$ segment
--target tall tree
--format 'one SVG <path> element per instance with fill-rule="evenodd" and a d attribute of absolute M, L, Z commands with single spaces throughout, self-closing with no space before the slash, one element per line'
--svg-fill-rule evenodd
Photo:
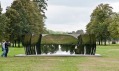
<path fill-rule="evenodd" d="M 106 45 L 106 41 L 109 36 L 110 35 L 107 27 L 109 26 L 109 24 L 110 20 L 109 20 L 111 16 L 112 12 L 112 8 L 113 7 L 109 6 L 109 4 L 101 4 L 97 6 L 96 9 L 94 9 L 93 13 L 91 15 L 91 19 L 88 25 L 87 26 L 87 32 L 90 33 L 96 34 L 97 39 L 99 40 L 99 45 L 101 40 L 102 43 L 103 39 L 105 41 L 105 45 Z"/>
<path fill-rule="evenodd" d="M 48 4 L 47 3 L 48 0 L 31 0 L 33 1 L 36 6 L 37 4 L 37 7 L 39 10 L 41 14 L 43 19 L 43 23 L 44 23 L 46 18 L 47 18 L 45 14 L 45 12 L 47 9 Z M 43 33 L 47 33 L 46 27 L 43 28 Z"/>
<path fill-rule="evenodd" d="M 6 12 L 6 16 L 10 19 L 10 23 L 9 27 L 11 28 L 8 28 L 8 33 L 10 33 L 12 38 L 18 38 L 19 35 L 20 37 L 20 35 L 28 33 L 37 34 L 43 33 L 44 29 L 44 17 L 43 17 L 41 12 L 38 8 L 37 4 L 29 0 L 16 0 L 12 3 L 11 7 L 8 8 Z"/>
<path fill-rule="evenodd" d="M 113 13 L 111 17 L 111 21 L 109 26 L 108 29 L 110 33 L 112 38 L 115 39 L 119 38 L 119 13 L 115 13 L 117 12 Z"/>
<path fill-rule="evenodd" d="M 6 30 L 9 19 L 6 17 L 4 13 L 2 13 L 1 2 L 0 5 L 0 41 L 2 41 L 4 39 L 8 40 L 8 37 L 6 33 Z"/>
<path fill-rule="evenodd" d="M 9 7 L 7 10 L 6 15 L 10 20 L 8 25 L 7 23 L 8 28 L 6 28 L 6 32 L 9 33 L 11 41 L 14 40 L 16 40 L 19 34 L 20 36 L 22 34 L 21 27 L 21 22 L 20 24 L 21 19 L 19 14 L 16 10 Z"/>
<path fill-rule="evenodd" d="M 11 8 L 16 10 L 19 14 L 21 19 L 21 23 L 20 21 L 22 27 L 24 28 L 22 29 L 24 32 L 35 33 L 41 33 L 43 31 L 44 25 L 43 18 L 39 10 L 38 9 L 37 5 L 32 2 L 29 0 L 18 0 L 14 1 L 11 7 Z"/>

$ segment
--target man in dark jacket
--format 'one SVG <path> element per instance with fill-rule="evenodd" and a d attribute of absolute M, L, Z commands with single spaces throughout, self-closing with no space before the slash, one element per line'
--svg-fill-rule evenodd
<path fill-rule="evenodd" d="M 6 58 L 9 51 L 9 48 L 8 48 L 10 45 L 11 44 L 7 41 L 6 40 L 5 46 L 6 54 L 5 52 L 5 56 Z"/>

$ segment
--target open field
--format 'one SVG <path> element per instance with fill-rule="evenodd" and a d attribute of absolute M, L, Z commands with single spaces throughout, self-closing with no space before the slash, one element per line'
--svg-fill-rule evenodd
<path fill-rule="evenodd" d="M 119 71 L 119 45 L 111 45 L 109 46 L 97 46 L 97 54 L 101 54 L 103 56 L 101 57 L 14 57 L 14 55 L 21 54 L 25 53 L 23 48 L 15 48 L 11 47 L 10 50 L 10 51 L 7 58 L 4 58 L 0 57 L 0 71 Z M 1 53 L 3 51 L 0 51 L 0 55 Z"/>

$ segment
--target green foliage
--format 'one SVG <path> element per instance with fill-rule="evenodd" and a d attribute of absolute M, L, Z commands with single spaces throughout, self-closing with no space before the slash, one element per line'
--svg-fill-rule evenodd
<path fill-rule="evenodd" d="M 0 41 L 4 40 L 8 40 L 9 39 L 8 35 L 10 34 L 6 33 L 6 29 L 8 28 L 9 19 L 6 17 L 4 13 L 2 13 L 1 3 L 0 6 Z"/>
<path fill-rule="evenodd" d="M 84 45 L 81 44 L 77 46 L 77 49 L 75 49 L 75 54 L 84 54 Z"/>
<path fill-rule="evenodd" d="M 70 50 L 69 46 L 71 45 L 67 45 L 63 44 L 65 45 L 61 45 L 61 50 L 64 51 L 68 52 Z"/>
<path fill-rule="evenodd" d="M 36 34 L 43 32 L 44 24 L 43 18 L 39 10 L 38 9 L 37 4 L 32 2 L 29 0 L 18 0 L 14 1 L 11 7 L 12 8 L 14 9 L 19 13 L 21 20 L 19 23 L 21 24 L 19 25 L 23 27 L 21 29 L 24 34 L 26 32 L 31 33 L 38 33 Z"/>
<path fill-rule="evenodd" d="M 36 34 L 38 34 L 46 32 L 46 28 L 44 26 L 44 21 L 45 19 L 42 12 L 44 9 L 40 10 L 39 11 L 39 7 L 44 8 L 41 6 L 44 6 L 44 4 L 40 6 L 37 6 L 37 3 L 34 2 L 29 0 L 14 0 L 11 6 L 12 7 L 8 7 L 6 12 L 5 14 L 8 19 L 10 19 L 9 24 L 7 24 L 8 28 L 6 28 L 6 33 L 10 34 L 7 36 L 10 36 L 10 39 L 15 40 L 20 38 L 18 37 L 24 34 L 28 33 L 33 34 L 31 33 Z M 43 0 L 42 4 L 44 2 Z"/>
<path fill-rule="evenodd" d="M 96 44 L 96 39 L 95 34 L 90 34 L 90 39 L 91 39 L 90 43 L 95 44 Z"/>
<path fill-rule="evenodd" d="M 96 49 L 96 39 L 94 34 L 83 34 L 79 36 L 78 37 L 78 43 L 76 51 L 75 49 L 76 54 L 84 54 L 84 53 L 88 54 L 95 55 Z M 85 47 L 85 51 L 84 49 Z"/>
<path fill-rule="evenodd" d="M 113 12 L 112 13 L 112 8 L 113 7 L 109 6 L 109 4 L 101 4 L 97 6 L 96 9 L 94 9 L 93 13 L 91 15 L 91 19 L 88 25 L 87 26 L 87 33 L 96 34 L 96 38 L 101 41 L 104 40 L 106 41 L 110 36 L 110 32 L 109 34 L 108 27 L 110 22 L 110 18 Z"/>
<path fill-rule="evenodd" d="M 27 35 L 23 35 L 22 38 L 22 42 L 23 46 L 26 46 L 31 45 L 31 39 L 32 37 L 31 36 L 33 35 L 29 34 L 25 34 Z"/>
<path fill-rule="evenodd" d="M 66 35 L 55 34 L 51 34 L 49 35 L 43 36 L 42 39 L 41 44 L 77 44 L 77 39 L 72 36 Z"/>
<path fill-rule="evenodd" d="M 41 44 L 37 42 L 39 41 L 40 36 L 38 35 L 26 34 L 22 36 L 22 43 L 26 45 L 24 46 L 29 45 L 33 46 L 37 44 L 37 43 L 39 44 Z"/>
<path fill-rule="evenodd" d="M 5 41 L 5 39 L 8 40 L 9 39 L 9 35 L 6 31 L 6 29 L 7 29 L 9 24 L 7 23 L 9 23 L 9 19 L 4 15 L 6 14 L 2 14 L 1 16 L 0 14 L 0 41 L 4 39 Z"/>
<path fill-rule="evenodd" d="M 49 54 L 56 53 L 58 51 L 59 47 L 59 45 L 54 45 L 56 44 L 52 45 L 54 44 L 47 45 L 49 44 L 42 44 L 41 46 L 41 50 L 42 54 L 46 53 L 45 54 L 51 53 Z"/>
<path fill-rule="evenodd" d="M 81 36 L 82 40 L 82 44 L 90 44 L 90 36 L 87 34 L 85 34 Z"/>
<path fill-rule="evenodd" d="M 111 20 L 110 24 L 108 28 L 108 29 L 110 33 L 112 38 L 114 39 L 119 38 L 119 14 L 117 13 L 113 13 L 110 20 Z"/>
<path fill-rule="evenodd" d="M 75 51 L 75 45 L 70 45 L 69 49 L 70 47 L 70 54 L 73 54 Z"/>
<path fill-rule="evenodd" d="M 14 36 L 14 39 L 16 39 L 16 36 L 20 34 L 22 34 L 21 31 L 21 26 L 19 22 L 21 21 L 19 13 L 14 9 L 10 8 L 8 8 L 7 12 L 5 14 L 7 17 L 8 18 L 10 19 L 9 24 L 7 24 L 8 27 L 6 29 L 6 33 L 10 33 L 9 34 Z"/>
<path fill-rule="evenodd" d="M 64 51 L 68 52 L 69 50 L 70 54 L 73 54 L 75 51 L 75 45 L 71 45 L 70 43 L 70 45 L 64 44 L 61 45 L 61 50 Z"/>
<path fill-rule="evenodd" d="M 40 39 L 39 35 L 32 35 L 31 40 L 31 45 L 36 45 L 37 42 L 38 44 L 39 37 Z M 39 42 L 39 44 L 40 44 L 40 43 Z"/>
<path fill-rule="evenodd" d="M 78 36 L 79 44 L 95 44 L 96 43 L 96 39 L 94 34 L 83 34 Z"/>
<path fill-rule="evenodd" d="M 45 10 L 47 10 L 47 1 L 49 0 L 33 0 L 34 3 L 35 1 L 37 5 L 39 10 L 42 14 L 43 18 L 46 18 L 45 14 Z"/>

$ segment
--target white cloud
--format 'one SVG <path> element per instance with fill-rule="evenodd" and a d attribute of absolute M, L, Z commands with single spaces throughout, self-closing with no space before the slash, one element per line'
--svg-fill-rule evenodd
<path fill-rule="evenodd" d="M 63 2 L 63 0 L 59 1 L 55 0 L 55 3 L 50 3 L 48 8 L 48 12 L 47 10 L 46 14 L 48 18 L 46 21 L 46 27 L 49 29 L 59 31 L 75 31 L 81 29 L 85 30 L 86 28 L 86 26 L 90 20 L 90 16 L 93 11 L 96 7 L 97 6 L 101 3 L 105 3 L 103 4 L 107 3 L 115 9 L 112 10 L 117 12 L 119 11 L 118 6 L 119 8 L 119 2 L 118 2 L 115 0 L 115 2 L 105 1 L 96 2 L 95 0 L 95 2 L 87 3 L 86 4 L 84 3 L 82 4 L 80 2 L 78 6 L 78 4 L 79 3 L 76 3 L 77 5 L 72 6 L 74 5 L 66 3 L 64 2 L 64 4 L 60 3 Z M 70 0 L 69 3 L 71 2 Z M 78 2 L 79 2 L 80 1 L 76 1 Z M 82 5 L 80 6 L 80 4 Z"/>
<path fill-rule="evenodd" d="M 90 8 L 75 7 L 68 6 L 64 6 L 50 5 L 48 8 L 48 12 L 47 10 L 46 15 L 48 18 L 46 21 L 46 27 L 49 29 L 59 31 L 75 31 L 81 29 L 85 30 L 85 26 L 83 26 L 89 22 L 83 22 L 85 21 L 89 21 L 90 16 L 88 16 L 90 13 L 86 13 L 88 9 L 88 12 L 90 11 L 91 12 Z M 84 18 L 86 17 L 89 19 Z"/>
<path fill-rule="evenodd" d="M 11 2 L 12 4 L 13 0 L 0 0 L 1 4 L 1 6 L 3 9 L 2 13 L 3 11 L 3 14 L 6 10 L 6 7 L 9 6 L 11 6 Z"/>
<path fill-rule="evenodd" d="M 115 12 L 119 12 L 119 2 L 115 2 L 117 3 L 110 3 L 110 6 L 114 7 L 113 8 L 114 13 Z"/>
<path fill-rule="evenodd" d="M 81 29 L 85 29 L 85 23 L 81 23 L 77 24 L 76 23 L 72 24 L 68 23 L 68 25 L 66 24 L 52 24 L 50 23 L 46 25 L 47 28 L 55 31 L 63 31 L 67 32 L 76 31 Z"/>

